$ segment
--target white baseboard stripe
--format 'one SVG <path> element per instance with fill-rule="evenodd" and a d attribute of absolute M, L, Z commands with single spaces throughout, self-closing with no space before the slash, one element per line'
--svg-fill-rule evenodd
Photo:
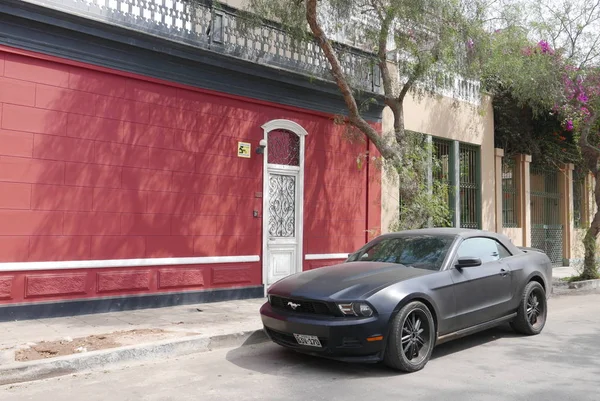
<path fill-rule="evenodd" d="M 223 263 L 233 263 L 256 262 L 260 261 L 259 255 L 250 255 L 248 256 L 222 256 L 208 257 L 152 258 L 130 259 L 96 260 L 64 261 L 32 262 L 20 262 L 0 263 L 0 272 L 5 271 L 24 271 L 47 270 L 80 269 L 84 268 L 89 269 L 119 267 L 167 266 L 172 265 L 218 264 Z"/>
<path fill-rule="evenodd" d="M 338 259 L 344 259 L 348 258 L 349 254 L 350 253 L 337 253 L 333 254 L 306 254 L 305 256 L 305 260 L 319 260 Z"/>

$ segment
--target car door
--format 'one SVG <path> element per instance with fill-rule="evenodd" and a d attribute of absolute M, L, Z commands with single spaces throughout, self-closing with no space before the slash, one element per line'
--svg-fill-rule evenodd
<path fill-rule="evenodd" d="M 478 237 L 465 239 L 459 246 L 453 263 L 450 269 L 450 273 L 453 280 L 456 304 L 456 329 L 458 330 L 496 319 L 509 313 L 512 293 L 510 266 L 502 260 L 510 255 L 509 251 L 493 238 Z M 455 266 L 456 260 L 461 257 L 479 258 L 483 263 L 479 266 L 468 267 L 459 269 Z"/>

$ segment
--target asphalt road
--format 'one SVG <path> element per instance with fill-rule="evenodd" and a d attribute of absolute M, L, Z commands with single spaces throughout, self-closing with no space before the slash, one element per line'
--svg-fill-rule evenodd
<path fill-rule="evenodd" d="M 300 355 L 271 344 L 265 344 L 218 351 L 172 360 L 15 385 L 0 387 L 0 401 L 51 401 L 74 400 L 98 401 L 217 400 L 308 400 L 349 401 L 353 400 L 470 401 L 506 400 L 559 401 L 600 401 L 600 294 L 558 297 L 550 300 L 549 320 L 543 333 L 535 337 L 523 337 L 513 334 L 509 328 L 499 328 L 442 345 L 434 351 L 433 358 L 423 371 L 412 374 L 398 374 L 378 365 L 353 365 L 328 361 Z"/>

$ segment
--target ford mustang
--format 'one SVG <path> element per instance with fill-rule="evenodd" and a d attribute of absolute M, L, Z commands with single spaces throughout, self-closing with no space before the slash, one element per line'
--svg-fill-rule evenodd
<path fill-rule="evenodd" d="M 445 342 L 506 323 L 522 335 L 537 335 L 543 330 L 547 315 L 547 300 L 552 288 L 552 265 L 546 254 L 534 249 L 516 247 L 506 236 L 486 231 L 449 228 L 435 228 L 397 232 L 379 236 L 348 257 L 345 262 L 291 275 L 276 282 L 267 291 L 268 301 L 261 307 L 260 312 L 266 334 L 274 343 L 303 353 L 351 362 L 383 362 L 391 368 L 407 372 L 418 371 L 426 365 L 435 346 Z"/>

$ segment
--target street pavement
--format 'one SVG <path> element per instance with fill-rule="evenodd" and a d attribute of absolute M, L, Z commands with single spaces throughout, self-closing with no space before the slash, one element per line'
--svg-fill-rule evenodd
<path fill-rule="evenodd" d="M 379 365 L 356 365 L 334 362 L 296 354 L 269 343 L 222 350 L 142 365 L 128 365 L 108 371 L 95 372 L 0 387 L 0 401 L 41 401 L 84 400 L 89 401 L 238 400 L 350 400 L 473 401 L 525 401 L 598 401 L 600 397 L 600 341 L 600 294 L 557 296 L 550 300 L 549 319 L 543 334 L 533 337 L 518 336 L 505 326 L 442 345 L 435 350 L 432 359 L 423 371 L 412 374 L 399 374 Z"/>

